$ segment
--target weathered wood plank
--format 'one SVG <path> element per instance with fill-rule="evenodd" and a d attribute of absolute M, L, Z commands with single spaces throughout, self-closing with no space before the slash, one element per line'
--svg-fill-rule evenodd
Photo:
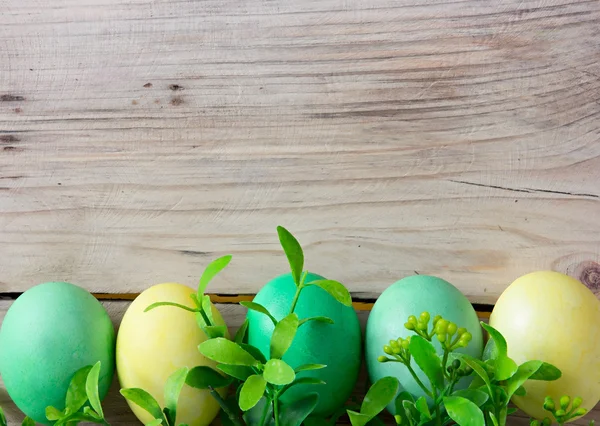
<path fill-rule="evenodd" d="M 47 280 L 68 280 L 97 292 L 136 293 L 158 282 L 175 281 L 193 284 L 210 258 L 233 252 L 234 262 L 213 290 L 220 293 L 251 293 L 287 267 L 277 245 L 275 225 L 288 226 L 305 245 L 310 269 L 345 282 L 354 293 L 371 297 L 396 280 L 415 271 L 438 275 L 456 284 L 472 301 L 492 303 L 514 278 L 532 270 L 552 268 L 586 278 L 597 292 L 599 255 L 600 99 L 599 1 L 571 0 L 489 2 L 481 0 L 419 2 L 405 0 L 233 1 L 65 0 L 57 3 L 3 0 L 0 18 L 0 192 L 0 292 L 19 292 Z"/>
<path fill-rule="evenodd" d="M 119 388 L 118 381 L 115 376 L 112 388 L 103 404 L 107 419 L 111 425 L 128 425 L 139 424 L 124 400 L 118 392 Z M 228 304 L 220 304 L 218 307 L 233 333 L 244 321 L 246 309 L 238 305 Z M 23 416 L 10 400 L 0 378 L 0 404 L 6 411 L 10 423 L 16 423 L 21 421 Z M 103 303 L 117 328 L 130 302 L 114 301 L 104 301 Z M 364 370 L 355 389 L 358 396 L 363 395 L 367 378 Z M 528 426 L 528 422 L 524 417 L 512 416 L 510 425 Z M 0 300 L 0 324 L 11 302 Z M 359 319 L 364 330 L 368 315 L 368 311 L 357 311 Z M 600 405 L 585 418 L 587 419 L 595 419 L 600 422 Z M 580 419 L 572 424 L 577 425 L 588 425 Z"/>

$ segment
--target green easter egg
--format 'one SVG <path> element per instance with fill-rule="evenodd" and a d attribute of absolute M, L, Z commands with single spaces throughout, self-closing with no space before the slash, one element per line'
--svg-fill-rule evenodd
<path fill-rule="evenodd" d="M 456 350 L 480 359 L 483 349 L 483 341 L 482 330 L 476 312 L 467 298 L 454 286 L 440 278 L 422 275 L 415 275 L 403 279 L 388 287 L 380 296 L 373 307 L 368 320 L 366 330 L 365 356 L 370 380 L 373 382 L 385 376 L 395 376 L 400 382 L 402 388 L 417 397 L 425 395 L 403 364 L 394 362 L 380 363 L 377 358 L 384 354 L 383 347 L 389 344 L 391 339 L 404 338 L 414 335 L 414 332 L 407 330 L 404 325 L 411 314 L 417 317 L 424 311 L 429 312 L 432 319 L 439 314 L 445 319 L 467 329 L 473 335 L 468 347 Z M 422 382 L 429 387 L 429 381 L 413 360 L 411 364 Z M 439 341 L 434 337 L 432 342 L 438 354 L 444 354 Z M 461 389 L 468 385 L 470 381 L 463 379 L 454 389 Z M 393 403 L 387 409 L 394 413 Z M 427 329 L 431 330 L 431 320 Z"/>
<path fill-rule="evenodd" d="M 0 330 L 0 373 L 10 397 L 22 412 L 39 423 L 50 423 L 45 416 L 46 406 L 53 406 L 62 410 L 64 406 L 66 393 L 73 374 L 82 367 L 101 361 L 99 388 L 100 398 L 105 396 L 113 378 L 115 337 L 114 328 L 105 309 L 88 291 L 72 284 L 61 282 L 49 282 L 33 287 L 16 299 L 7 312 Z"/>
<path fill-rule="evenodd" d="M 319 393 L 319 401 L 314 413 L 320 415 L 328 415 L 344 404 L 351 394 L 357 380 L 361 359 L 361 332 L 357 315 L 353 308 L 342 305 L 325 291 L 316 286 L 309 286 L 303 289 L 295 309 L 300 319 L 318 316 L 326 316 L 333 320 L 334 324 L 310 321 L 299 328 L 291 346 L 282 359 L 295 368 L 305 364 L 326 364 L 326 368 L 318 370 L 300 372 L 297 377 L 314 377 L 325 381 L 326 385 L 296 385 L 282 396 L 283 403 L 295 400 L 311 392 Z M 276 319 L 280 320 L 289 314 L 296 287 L 290 273 L 278 277 L 266 284 L 255 297 L 254 301 L 266 307 Z M 260 349 L 268 360 L 270 350 L 270 341 L 274 326 L 269 317 L 254 311 L 248 311 L 249 324 L 248 331 L 248 342 Z M 309 273 L 305 282 L 324 279 L 318 275 Z"/>

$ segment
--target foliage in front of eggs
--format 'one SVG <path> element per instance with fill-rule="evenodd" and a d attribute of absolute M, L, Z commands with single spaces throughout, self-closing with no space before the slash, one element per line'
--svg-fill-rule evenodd
<path fill-rule="evenodd" d="M 115 334 L 113 325 L 103 305 L 85 289 L 66 282 L 48 282 L 31 288 L 18 297 L 8 310 L 0 330 L 0 372 L 9 395 L 22 412 L 38 423 L 50 423 L 45 414 L 46 406 L 55 406 L 62 411 L 65 402 L 64 398 L 74 373 L 83 367 L 101 362 L 99 374 L 99 398 L 103 399 L 107 393 L 114 374 L 114 352 Z"/>

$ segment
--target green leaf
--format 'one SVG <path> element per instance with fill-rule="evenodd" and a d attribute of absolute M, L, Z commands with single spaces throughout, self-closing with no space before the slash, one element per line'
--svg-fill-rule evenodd
<path fill-rule="evenodd" d="M 218 372 L 207 366 L 196 366 L 189 371 L 185 379 L 185 382 L 188 386 L 199 389 L 208 389 L 211 387 L 215 389 L 222 388 L 230 385 L 233 381 L 230 377 L 225 377 Z M 234 368 L 239 366 L 230 366 Z M 249 368 L 250 371 L 253 371 Z"/>
<path fill-rule="evenodd" d="M 162 424 L 162 419 L 156 419 L 146 424 L 145 426 L 158 426 Z"/>
<path fill-rule="evenodd" d="M 371 419 L 371 417 L 367 415 L 350 410 L 347 410 L 347 413 L 350 420 L 351 425 L 354 426 L 365 426 Z"/>
<path fill-rule="evenodd" d="M 240 344 L 245 342 L 249 323 L 250 322 L 247 318 L 237 331 L 234 338 L 235 343 L 236 343 Z"/>
<path fill-rule="evenodd" d="M 492 359 L 499 357 L 507 357 L 507 343 L 505 339 L 499 331 L 484 322 L 481 322 L 481 326 L 487 331 L 490 337 L 494 342 L 495 346 L 492 352 Z"/>
<path fill-rule="evenodd" d="M 400 416 L 402 420 L 400 424 L 403 425 L 409 425 L 410 423 L 408 419 L 403 405 L 404 401 L 414 402 L 414 398 L 409 392 L 403 391 L 396 398 L 394 403 L 395 409 L 395 414 Z"/>
<path fill-rule="evenodd" d="M 511 415 L 518 411 L 518 409 L 516 408 L 508 408 L 507 411 L 507 415 Z"/>
<path fill-rule="evenodd" d="M 203 295 L 201 299 L 202 309 L 209 320 L 210 324 L 207 325 L 211 325 L 214 324 L 214 320 L 212 310 L 212 304 L 208 295 Z"/>
<path fill-rule="evenodd" d="M 296 377 L 296 379 L 291 383 L 283 387 L 280 391 L 280 396 L 284 394 L 288 389 L 294 386 L 306 384 L 304 385 L 322 385 L 326 384 L 326 382 L 320 379 L 312 377 L 302 377 L 300 378 Z"/>
<path fill-rule="evenodd" d="M 0 409 L 0 426 L 7 426 L 7 423 L 5 415 L 3 410 L 1 406 Z"/>
<path fill-rule="evenodd" d="M 223 364 L 218 364 L 217 368 L 233 378 L 244 381 L 249 377 L 254 374 L 253 368 L 246 366 L 229 365 Z"/>
<path fill-rule="evenodd" d="M 214 338 L 201 343 L 198 347 L 199 351 L 206 357 L 219 363 L 231 365 L 238 365 L 255 366 L 259 364 L 257 360 L 252 355 L 246 351 L 239 345 L 225 338 Z"/>
<path fill-rule="evenodd" d="M 22 426 L 36 426 L 36 424 L 34 420 L 29 417 L 25 417 L 23 421 L 22 422 Z"/>
<path fill-rule="evenodd" d="M 92 368 L 91 364 L 90 366 L 86 366 L 76 371 L 71 380 L 67 391 L 65 408 L 71 413 L 77 412 L 85 404 L 88 399 L 86 392 L 86 381 L 88 374 Z M 48 420 L 59 420 L 57 418 Z M 47 408 L 53 408 L 52 406 Z"/>
<path fill-rule="evenodd" d="M 421 419 L 429 420 L 432 418 L 425 397 L 421 396 L 415 403 L 415 406 L 421 415 Z"/>
<path fill-rule="evenodd" d="M 334 322 L 331 318 L 323 316 L 316 316 L 314 317 L 305 318 L 301 320 L 300 319 L 299 326 L 300 326 L 310 321 L 315 321 L 330 324 L 334 324 Z"/>
<path fill-rule="evenodd" d="M 399 382 L 395 377 L 387 376 L 376 381 L 369 389 L 364 398 L 361 406 L 360 413 L 368 416 L 372 418 L 379 414 L 386 406 L 394 400 L 399 389 Z"/>
<path fill-rule="evenodd" d="M 313 412 L 318 402 L 318 394 L 314 393 L 310 393 L 301 399 L 295 400 L 287 404 L 281 406 L 279 414 L 279 426 L 300 426 L 305 419 Z"/>
<path fill-rule="evenodd" d="M 435 349 L 432 344 L 420 336 L 416 335 L 411 337 L 409 348 L 412 357 L 416 363 L 429 379 L 432 385 L 439 389 L 444 389 L 444 378 L 443 371 L 440 359 L 436 353 Z"/>
<path fill-rule="evenodd" d="M 465 363 L 473 369 L 476 374 L 480 377 L 487 387 L 491 395 L 492 390 L 491 383 L 490 379 L 486 371 L 479 363 L 479 361 L 469 356 L 462 354 L 461 358 Z"/>
<path fill-rule="evenodd" d="M 321 288 L 326 291 L 340 303 L 348 307 L 352 306 L 352 300 L 351 296 L 349 292 L 344 285 L 337 281 L 331 280 L 318 280 L 307 283 L 306 285 L 315 285 Z"/>
<path fill-rule="evenodd" d="M 102 417 L 98 416 L 100 415 L 90 407 L 89 406 L 85 406 L 83 409 L 83 413 L 90 416 L 95 418 L 99 420 L 102 420 Z"/>
<path fill-rule="evenodd" d="M 91 406 L 96 412 L 100 418 L 104 418 L 103 412 L 99 395 L 98 385 L 101 366 L 101 362 L 99 360 L 91 369 L 88 374 L 86 380 L 85 389 L 86 387 L 87 398 L 89 401 Z"/>
<path fill-rule="evenodd" d="M 486 344 L 481 359 L 485 361 L 497 358 L 498 354 L 498 349 L 497 351 L 496 345 L 493 339 L 489 339 Z"/>
<path fill-rule="evenodd" d="M 85 413 L 80 412 L 76 412 L 62 418 L 55 423 L 54 422 L 54 426 L 60 426 L 65 425 L 69 426 L 78 424 L 80 422 L 85 422 L 100 423 L 97 418 Z"/>
<path fill-rule="evenodd" d="M 48 406 L 45 410 L 45 414 L 47 419 L 51 421 L 55 421 L 61 418 L 64 414 L 63 412 L 52 406 Z M 4 425 L 0 420 L 0 424 L 0 425 L 4 426 Z M 2 421 L 1 417 L 0 415 L 0 419 Z M 80 406 L 77 410 L 79 410 Z M 1 411 L 1 406 L 0 409 Z"/>
<path fill-rule="evenodd" d="M 199 282 L 197 293 L 199 298 L 203 295 L 209 282 L 229 264 L 232 258 L 231 254 L 221 257 L 214 260 L 207 266 L 202 275 Z"/>
<path fill-rule="evenodd" d="M 461 389 L 463 390 L 458 390 L 453 393 L 452 396 L 456 396 L 466 398 L 472 402 L 476 405 L 480 407 L 487 402 L 489 398 L 488 394 L 480 390 L 476 389 Z"/>
<path fill-rule="evenodd" d="M 484 416 L 482 411 L 476 404 L 465 398 L 458 396 L 452 396 L 443 398 L 444 405 L 450 417 L 460 426 L 485 426 Z"/>
<path fill-rule="evenodd" d="M 263 396 L 266 388 L 267 383 L 264 378 L 260 375 L 252 375 L 245 381 L 242 387 L 239 398 L 239 406 L 242 411 L 247 411 L 256 405 Z"/>
<path fill-rule="evenodd" d="M 561 370 L 551 364 L 542 361 L 542 364 L 536 372 L 529 378 L 530 380 L 553 381 L 561 378 L 562 374 Z"/>
<path fill-rule="evenodd" d="M 294 369 L 295 373 L 298 373 L 302 371 L 316 370 L 326 368 L 327 366 L 323 364 L 304 364 Z"/>
<path fill-rule="evenodd" d="M 147 312 L 158 307 L 163 306 L 168 306 L 175 307 L 188 311 L 193 312 L 197 312 L 197 309 L 186 306 L 181 304 L 170 302 L 157 302 L 148 306 L 143 312 Z"/>
<path fill-rule="evenodd" d="M 412 402 L 408 400 L 404 400 L 402 403 L 405 414 L 407 418 L 415 420 L 415 423 L 419 418 L 420 420 L 420 414 L 418 410 L 416 408 L 415 403 Z"/>
<path fill-rule="evenodd" d="M 488 412 L 490 419 L 492 420 L 492 424 L 495 426 L 499 426 L 498 421 L 496 417 L 492 411 Z"/>
<path fill-rule="evenodd" d="M 261 313 L 269 317 L 274 325 L 277 325 L 277 321 L 269 311 L 262 305 L 258 303 L 247 301 L 243 301 L 239 303 L 248 309 Z"/>
<path fill-rule="evenodd" d="M 272 334 L 270 345 L 270 357 L 273 358 L 278 359 L 282 358 L 285 353 L 291 345 L 297 331 L 299 324 L 297 313 L 291 313 L 278 322 Z"/>
<path fill-rule="evenodd" d="M 243 414 L 243 419 L 246 425 L 251 426 L 263 426 L 262 420 L 264 415 L 266 422 L 264 422 L 264 426 L 274 426 L 273 411 L 272 403 L 263 396 L 256 405 L 251 409 L 247 411 Z"/>
<path fill-rule="evenodd" d="M 261 351 L 257 347 L 244 343 L 239 344 L 243 349 L 249 353 L 257 360 L 262 364 L 266 363 L 267 361 L 265 357 Z"/>
<path fill-rule="evenodd" d="M 176 416 L 177 404 L 181 390 L 186 382 L 186 380 L 189 370 L 187 367 L 181 367 L 169 376 L 165 384 L 164 392 L 165 404 L 165 409 L 168 410 L 167 420 L 171 426 L 176 424 Z"/>
<path fill-rule="evenodd" d="M 156 419 L 161 419 L 165 421 L 162 410 L 157 402 L 149 393 L 142 389 L 136 388 L 130 388 L 128 389 L 121 389 L 120 392 L 125 398 L 134 403 L 149 413 L 153 417 Z"/>
<path fill-rule="evenodd" d="M 506 388 L 508 396 L 508 399 L 512 398 L 517 389 L 523 385 L 527 380 L 537 372 L 542 365 L 542 361 L 532 360 L 531 361 L 527 361 L 519 366 L 516 373 L 507 381 Z"/>
<path fill-rule="evenodd" d="M 496 359 L 493 360 L 495 372 L 494 380 L 498 381 L 502 381 L 507 380 L 515 374 L 518 368 L 517 364 L 512 359 L 507 356 L 503 355 L 499 355 Z"/>
<path fill-rule="evenodd" d="M 227 327 L 225 326 L 207 326 L 202 328 L 202 329 L 206 334 L 209 339 L 212 339 L 220 337 L 225 337 L 227 332 Z"/>
<path fill-rule="evenodd" d="M 293 369 L 285 361 L 278 359 L 270 359 L 265 365 L 263 373 L 264 379 L 268 382 L 275 385 L 286 385 L 293 382 L 295 378 L 295 374 Z"/>
<path fill-rule="evenodd" d="M 514 394 L 514 395 L 519 396 L 526 396 L 526 390 L 523 386 L 519 386 L 521 387 L 517 388 Z"/>
<path fill-rule="evenodd" d="M 330 426 L 336 423 L 331 423 L 326 419 L 322 417 L 312 415 L 308 417 L 307 417 L 303 423 L 304 426 Z"/>
<path fill-rule="evenodd" d="M 280 242 L 288 260 L 293 279 L 298 287 L 301 283 L 302 272 L 304 265 L 304 255 L 301 246 L 295 237 L 286 229 L 278 225 L 277 230 Z"/>

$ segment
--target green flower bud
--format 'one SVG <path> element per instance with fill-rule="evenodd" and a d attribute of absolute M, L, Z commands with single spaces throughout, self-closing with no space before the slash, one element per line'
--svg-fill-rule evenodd
<path fill-rule="evenodd" d="M 385 354 L 391 355 L 393 352 L 391 347 L 387 345 L 385 345 L 383 349 Z"/>
<path fill-rule="evenodd" d="M 427 324 L 424 322 L 419 320 L 417 323 L 417 327 L 416 325 L 417 330 L 422 331 L 423 331 L 427 329 Z"/>
<path fill-rule="evenodd" d="M 414 324 L 410 322 L 406 322 L 404 325 L 406 329 L 411 331 L 415 330 L 415 324 Z"/>
<path fill-rule="evenodd" d="M 460 339 L 466 341 L 467 343 L 471 341 L 472 340 L 472 336 L 471 333 L 467 332 L 463 333 L 463 334 Z"/>
<path fill-rule="evenodd" d="M 463 334 L 467 332 L 466 328 L 462 327 L 460 327 L 459 329 L 458 327 L 457 334 L 459 337 L 463 335 Z"/>
<path fill-rule="evenodd" d="M 467 376 L 471 375 L 473 373 L 473 369 L 469 366 L 466 366 L 464 370 L 464 375 Z"/>
<path fill-rule="evenodd" d="M 392 348 L 392 349 L 400 347 L 400 344 L 395 340 L 390 340 L 389 344 Z"/>
<path fill-rule="evenodd" d="M 561 409 L 566 410 L 567 410 L 570 404 L 570 397 L 565 395 L 561 397 L 559 402 L 560 404 Z"/>
<path fill-rule="evenodd" d="M 390 359 L 385 356 L 382 355 L 377 358 L 378 362 L 383 363 L 390 361 Z"/>
<path fill-rule="evenodd" d="M 540 421 L 538 420 L 531 420 L 530 425 L 531 426 L 540 426 Z"/>
<path fill-rule="evenodd" d="M 433 320 L 433 322 L 434 328 L 435 326 L 440 319 L 442 319 L 441 315 L 436 315 Z"/>
<path fill-rule="evenodd" d="M 581 397 L 575 397 L 572 402 L 572 408 L 575 409 L 580 407 L 582 403 L 583 402 Z"/>
<path fill-rule="evenodd" d="M 580 408 L 576 410 L 574 414 L 577 416 L 585 416 L 583 415 L 587 414 L 588 410 L 584 408 Z"/>
<path fill-rule="evenodd" d="M 448 335 L 453 336 L 457 331 L 457 325 L 454 323 L 450 322 L 448 325 L 447 330 Z"/>
<path fill-rule="evenodd" d="M 410 315 L 408 318 L 408 322 L 415 324 L 417 323 L 417 319 L 414 315 Z"/>
<path fill-rule="evenodd" d="M 401 425 L 402 423 L 402 417 L 399 415 L 395 415 L 394 418 L 397 425 Z"/>
<path fill-rule="evenodd" d="M 448 325 L 448 321 L 443 319 L 440 319 L 437 323 L 435 329 L 436 334 L 446 334 Z"/>
<path fill-rule="evenodd" d="M 556 416 L 554 417 L 561 417 L 566 415 L 566 411 L 564 409 L 560 409 L 556 411 L 554 415 Z"/>
<path fill-rule="evenodd" d="M 446 340 L 446 334 L 445 334 L 439 333 L 441 334 L 437 334 L 437 339 L 442 343 L 444 343 Z"/>
<path fill-rule="evenodd" d="M 454 369 L 459 369 L 460 367 L 460 361 L 457 359 L 456 359 L 451 363 L 453 364 L 451 364 Z"/>
<path fill-rule="evenodd" d="M 428 323 L 430 319 L 430 315 L 429 312 L 422 312 L 420 316 L 420 320 L 425 323 L 427 324 Z"/>
<path fill-rule="evenodd" d="M 552 425 L 552 421 L 547 417 L 542 421 L 542 425 L 545 426 L 550 426 Z"/>
<path fill-rule="evenodd" d="M 552 398 L 551 397 L 547 396 L 544 401 L 543 408 L 547 411 L 554 412 L 555 408 L 555 404 Z"/>
<path fill-rule="evenodd" d="M 401 354 L 402 350 L 402 348 L 398 346 L 393 348 L 392 349 L 393 353 L 397 355 Z"/>
<path fill-rule="evenodd" d="M 404 350 L 408 350 L 409 348 L 409 340 L 404 340 L 402 343 L 402 347 Z"/>

